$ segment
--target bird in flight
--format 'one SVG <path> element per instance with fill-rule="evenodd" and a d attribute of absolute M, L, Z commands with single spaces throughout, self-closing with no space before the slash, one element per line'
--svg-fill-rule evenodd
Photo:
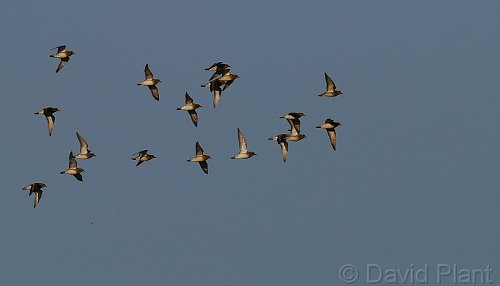
<path fill-rule="evenodd" d="M 195 146 L 196 152 L 196 156 L 192 157 L 192 158 L 187 160 L 187 162 L 197 162 L 201 165 L 200 166 L 205 173 L 208 174 L 208 165 L 206 161 L 209 159 L 213 159 L 208 155 L 204 154 L 204 151 L 200 145 L 197 141 Z"/>
<path fill-rule="evenodd" d="M 80 152 L 74 157 L 77 159 L 87 159 L 91 158 L 96 155 L 88 149 L 88 145 L 84 138 L 77 132 L 76 133 L 76 134 L 80 144 Z"/>
<path fill-rule="evenodd" d="M 33 193 L 35 194 L 34 199 L 34 208 L 36 207 L 40 200 L 42 196 L 43 191 L 42 188 L 44 187 L 48 187 L 43 183 L 36 182 L 38 183 L 33 183 L 22 188 L 24 190 L 28 190 L 30 191 L 29 195 L 30 197 Z"/>
<path fill-rule="evenodd" d="M 239 153 L 231 158 L 232 159 L 236 159 L 238 160 L 243 159 L 247 159 L 255 155 L 256 155 L 256 153 L 248 150 L 246 140 L 243 134 L 240 129 L 239 127 L 237 130 L 238 135 L 239 147 Z"/>
<path fill-rule="evenodd" d="M 159 92 L 157 86 L 156 88 L 156 84 L 161 82 L 162 81 L 158 79 L 154 79 L 153 75 L 147 63 L 144 70 L 145 74 L 145 80 L 139 83 L 136 84 L 138 85 L 147 86 L 150 90 L 153 97 L 158 101 L 159 101 Z"/>
<path fill-rule="evenodd" d="M 181 110 L 188 111 L 189 114 L 194 125 L 197 127 L 198 123 L 198 115 L 196 111 L 197 107 L 198 108 L 202 106 L 198 104 L 193 102 L 193 100 L 186 91 L 185 96 L 185 105 L 182 106 L 177 108 L 177 110 Z"/>
<path fill-rule="evenodd" d="M 336 89 L 336 86 L 332 79 L 329 77 L 327 73 L 325 73 L 326 89 L 327 90 L 318 96 L 329 97 L 334 97 L 342 94 L 342 92 L 341 91 Z"/>
<path fill-rule="evenodd" d="M 46 107 L 39 111 L 34 113 L 34 114 L 43 115 L 46 117 L 48 126 L 48 130 L 49 136 L 51 136 L 54 126 L 55 120 L 55 116 L 52 114 L 60 110 L 58 108 L 50 107 Z"/>
<path fill-rule="evenodd" d="M 333 120 L 329 118 L 327 118 L 324 123 L 317 126 L 315 127 L 325 129 L 327 133 L 332 147 L 335 152 L 336 149 L 336 132 L 335 128 L 342 125 L 340 124 L 342 123 Z"/>
<path fill-rule="evenodd" d="M 49 55 L 51 57 L 60 59 L 60 62 L 56 70 L 56 73 L 58 73 L 65 65 L 69 60 L 71 55 L 76 54 L 72 51 L 66 50 L 66 45 L 62 45 L 55 48 L 51 49 L 52 50 L 58 49 L 56 50 L 58 51 L 53 54 Z"/>
<path fill-rule="evenodd" d="M 132 155 L 132 160 L 134 160 L 138 161 L 136 165 L 137 166 L 138 166 L 144 162 L 147 161 L 151 160 L 157 157 L 151 154 L 148 154 L 148 150 L 142 150 Z"/>
<path fill-rule="evenodd" d="M 77 162 L 74 155 L 73 154 L 72 150 L 69 155 L 69 166 L 67 170 L 59 172 L 61 173 L 59 174 L 66 174 L 73 175 L 77 180 L 82 181 L 83 181 L 83 179 L 81 173 L 86 171 L 83 170 L 85 169 L 79 168 L 77 166 Z"/>

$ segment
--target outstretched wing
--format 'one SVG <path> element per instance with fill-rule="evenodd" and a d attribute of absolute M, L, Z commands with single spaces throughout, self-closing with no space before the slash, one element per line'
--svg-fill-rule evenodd
<path fill-rule="evenodd" d="M 159 101 L 159 91 L 157 87 L 155 86 L 157 85 L 151 85 L 153 86 L 148 86 L 150 90 L 153 97 L 158 101 Z"/>
<path fill-rule="evenodd" d="M 77 132 L 76 133 L 76 134 L 78 138 L 80 145 L 80 154 L 87 154 L 88 152 L 88 145 L 84 138 Z"/>
<path fill-rule="evenodd" d="M 48 125 L 48 130 L 49 136 L 51 136 L 53 129 L 55 121 L 55 116 L 52 114 L 50 114 L 46 116 L 47 121 Z"/>
<path fill-rule="evenodd" d="M 327 91 L 329 92 L 333 92 L 336 88 L 336 87 L 333 81 L 327 74 L 328 73 L 325 73 L 326 87 Z"/>
<path fill-rule="evenodd" d="M 281 153 L 283 161 L 286 162 L 288 149 L 288 142 L 284 140 L 279 143 L 281 148 Z"/>
<path fill-rule="evenodd" d="M 83 181 L 83 178 L 81 174 L 80 173 L 72 175 L 79 181 Z"/>
<path fill-rule="evenodd" d="M 189 110 L 188 112 L 193 123 L 197 128 L 198 122 L 198 116 L 196 111 L 194 110 Z"/>
<path fill-rule="evenodd" d="M 66 45 L 63 45 L 50 49 L 53 50 L 57 49 L 57 53 L 59 53 L 65 49 L 66 47 Z"/>
<path fill-rule="evenodd" d="M 198 163 L 200 164 L 200 166 L 205 173 L 208 174 L 208 163 L 206 161 L 202 161 Z"/>
<path fill-rule="evenodd" d="M 200 144 L 198 143 L 200 142 L 196 142 L 196 155 L 199 156 L 203 155 L 203 151 L 204 152 Z"/>
<path fill-rule="evenodd" d="M 34 208 L 36 207 L 40 200 L 42 196 L 43 191 L 41 190 L 37 190 L 39 191 L 35 192 L 34 201 Z"/>
<path fill-rule="evenodd" d="M 240 152 L 246 152 L 248 150 L 247 147 L 247 143 L 245 138 L 243 134 L 239 128 L 238 127 L 238 132 L 239 148 Z"/>
<path fill-rule="evenodd" d="M 69 157 L 69 169 L 72 169 L 77 168 L 77 162 L 71 150 Z"/>
<path fill-rule="evenodd" d="M 56 73 L 58 73 L 65 65 L 69 60 L 69 57 L 64 57 L 66 58 L 62 58 L 61 57 L 60 62 L 56 70 Z"/>
<path fill-rule="evenodd" d="M 287 119 L 287 121 L 291 127 L 291 133 L 289 134 L 296 135 L 300 134 L 300 121 L 297 117 L 296 119 Z"/>
<path fill-rule="evenodd" d="M 335 151 L 336 149 L 336 133 L 335 129 L 331 128 L 333 129 L 327 129 L 327 131 L 330 141 L 331 145 Z"/>
<path fill-rule="evenodd" d="M 145 72 L 145 78 L 148 79 L 153 79 L 153 75 L 148 65 L 149 64 L 146 64 L 144 72 Z"/>
<path fill-rule="evenodd" d="M 191 104 L 193 103 L 193 99 L 191 98 L 187 92 L 185 94 L 185 104 Z"/>

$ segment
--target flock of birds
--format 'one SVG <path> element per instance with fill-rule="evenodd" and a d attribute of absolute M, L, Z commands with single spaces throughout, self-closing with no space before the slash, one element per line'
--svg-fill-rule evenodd
<path fill-rule="evenodd" d="M 209 89 L 213 94 L 213 105 L 215 109 L 218 106 L 222 92 L 226 90 L 239 76 L 230 72 L 231 65 L 221 62 L 216 62 L 204 70 L 214 72 L 207 83 L 200 85 Z M 306 114 L 300 112 L 292 112 L 279 117 L 287 120 L 290 126 L 289 133 L 282 133 L 267 139 L 275 141 L 280 145 L 282 160 L 286 162 L 288 150 L 288 142 L 300 141 L 306 137 L 301 131 L 301 125 L 300 118 Z M 74 156 L 72 150 L 69 155 L 69 163 L 68 168 L 60 173 L 74 176 L 78 181 L 83 181 L 82 173 L 86 171 L 78 166 L 77 159 L 90 159 L 96 155 L 89 150 L 86 140 L 77 132 L 76 133 L 80 146 L 80 152 Z M 161 79 L 155 79 L 147 63 L 144 70 L 145 75 L 145 79 L 136 85 L 148 87 L 154 99 L 159 101 L 160 95 L 156 84 L 161 83 Z M 242 131 L 238 127 L 237 132 L 239 144 L 239 152 L 230 159 L 240 160 L 250 158 L 257 154 L 248 149 L 247 142 Z M 51 50 L 58 50 L 49 56 L 52 58 L 60 59 L 56 72 L 61 71 L 68 62 L 71 56 L 75 54 L 74 52 L 66 49 L 66 45 L 61 45 Z M 196 110 L 202 105 L 196 104 L 186 91 L 185 98 L 185 104 L 176 110 L 187 111 L 194 125 L 198 127 L 198 116 Z M 205 153 L 198 141 L 195 145 L 195 156 L 187 160 L 187 162 L 198 162 L 204 173 L 208 174 L 208 165 L 207 160 L 212 158 Z M 324 123 L 315 127 L 325 129 L 328 135 L 330 143 L 333 149 L 336 150 L 336 132 L 335 128 L 342 124 L 327 117 Z M 45 107 L 34 114 L 46 116 L 49 137 L 51 137 L 55 122 L 55 118 L 54 113 L 60 110 L 54 107 Z M 30 196 L 34 193 L 34 207 L 36 207 L 41 199 L 44 187 L 47 187 L 44 183 L 36 182 L 22 188 L 28 190 Z M 325 72 L 326 90 L 318 96 L 327 97 L 335 97 L 342 94 L 336 87 L 332 79 Z M 132 155 L 132 160 L 137 161 L 137 166 L 156 157 L 148 152 L 148 150 L 142 150 Z"/>

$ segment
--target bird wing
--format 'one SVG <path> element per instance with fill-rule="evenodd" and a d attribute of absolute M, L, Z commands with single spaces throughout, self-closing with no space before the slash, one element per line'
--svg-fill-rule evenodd
<path fill-rule="evenodd" d="M 187 92 L 185 94 L 185 104 L 191 104 L 193 103 L 193 99 L 191 98 Z"/>
<path fill-rule="evenodd" d="M 330 142 L 334 150 L 336 150 L 336 133 L 335 129 L 331 128 L 333 129 L 327 129 L 328 137 L 329 135 Z"/>
<path fill-rule="evenodd" d="M 240 152 L 246 152 L 248 150 L 247 147 L 247 143 L 245 138 L 243 134 L 239 128 L 238 129 L 238 134 L 239 148 Z"/>
<path fill-rule="evenodd" d="M 214 89 L 213 92 L 214 95 L 213 100 L 213 104 L 214 108 L 216 108 L 220 100 L 221 94 L 220 85 L 218 89 Z"/>
<path fill-rule="evenodd" d="M 287 119 L 287 121 L 291 127 L 291 135 L 296 135 L 300 134 L 300 120 L 298 119 Z"/>
<path fill-rule="evenodd" d="M 288 142 L 285 140 L 280 140 L 279 144 L 280 144 L 281 149 L 281 153 L 283 161 L 286 162 L 288 149 Z"/>
<path fill-rule="evenodd" d="M 83 178 L 81 174 L 80 173 L 72 175 L 79 181 L 83 181 Z"/>
<path fill-rule="evenodd" d="M 198 115 L 196 111 L 194 110 L 189 110 L 188 112 L 194 125 L 197 127 L 198 123 Z"/>
<path fill-rule="evenodd" d="M 148 150 L 146 149 L 144 150 L 142 150 L 138 152 L 133 154 L 132 156 L 138 155 L 137 157 L 143 156 L 147 154 Z"/>
<path fill-rule="evenodd" d="M 199 156 L 203 155 L 203 151 L 204 152 L 200 144 L 198 143 L 200 142 L 196 142 L 196 155 Z"/>
<path fill-rule="evenodd" d="M 71 150 L 69 157 L 69 169 L 73 169 L 77 168 L 77 162 Z"/>
<path fill-rule="evenodd" d="M 144 72 L 145 72 L 145 78 L 148 79 L 153 79 L 153 75 L 150 69 L 149 68 L 148 64 L 146 64 Z"/>
<path fill-rule="evenodd" d="M 153 97 L 158 101 L 159 101 L 159 91 L 157 87 L 155 86 L 157 85 L 151 85 L 153 86 L 148 86 L 150 90 Z"/>
<path fill-rule="evenodd" d="M 336 87 L 333 81 L 327 74 L 326 72 L 325 75 L 326 85 L 327 91 L 328 91 L 332 92 L 333 91 L 337 88 Z"/>
<path fill-rule="evenodd" d="M 234 78 L 233 80 L 229 80 L 225 81 L 224 88 L 223 86 L 223 91 L 229 87 L 234 81 Z"/>
<path fill-rule="evenodd" d="M 34 208 L 36 207 L 40 200 L 42 196 L 43 191 L 41 190 L 37 190 L 39 191 L 35 192 L 34 201 Z"/>
<path fill-rule="evenodd" d="M 69 60 L 69 57 L 64 57 L 66 58 L 62 58 L 61 57 L 60 62 L 56 70 L 56 73 L 58 73 L 65 65 Z"/>
<path fill-rule="evenodd" d="M 59 53 L 65 49 L 66 47 L 66 45 L 63 45 L 50 49 L 53 50 L 57 49 L 57 53 Z"/>
<path fill-rule="evenodd" d="M 52 114 L 48 114 L 50 115 L 46 115 L 46 117 L 48 125 L 48 130 L 49 136 L 51 136 L 55 121 L 55 116 Z"/>
<path fill-rule="evenodd" d="M 205 173 L 208 174 L 208 163 L 206 161 L 202 161 L 198 163 L 200 164 L 200 166 Z"/>
<path fill-rule="evenodd" d="M 87 154 L 88 152 L 88 145 L 84 138 L 77 132 L 76 133 L 76 134 L 78 138 L 80 145 L 80 154 Z"/>
<path fill-rule="evenodd" d="M 204 70 L 216 70 L 217 65 L 222 64 L 222 62 L 217 62 L 215 63 L 214 63 L 209 67 Z"/>
<path fill-rule="evenodd" d="M 213 73 L 209 80 L 212 80 L 218 77 L 220 77 L 220 75 L 217 71 Z"/>

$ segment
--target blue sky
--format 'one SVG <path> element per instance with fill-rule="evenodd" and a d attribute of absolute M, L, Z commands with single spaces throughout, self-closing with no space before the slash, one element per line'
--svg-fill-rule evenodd
<path fill-rule="evenodd" d="M 1 74 L 3 117 L 1 123 L 3 159 L 0 168 L 4 191 L 0 205 L 0 285 L 343 285 L 337 274 L 341 265 L 377 263 L 386 267 L 405 268 L 412 264 L 458 263 L 464 267 L 499 267 L 500 213 L 499 89 L 500 5 L 497 1 L 374 1 L 138 1 L 68 1 L 5 1 L 0 4 Z M 216 61 L 226 61 L 241 78 L 223 93 L 218 108 L 213 110 L 211 92 L 199 86 L 212 75 L 203 69 Z M 293 111 L 306 113 L 301 125 L 307 139 L 290 143 L 288 162 L 282 163 L 277 144 L 266 139 L 289 128 L 279 116 Z M 59 172 L 66 169 L 69 150 L 78 151 L 77 131 L 85 137 L 96 157 L 78 164 L 86 170 L 83 183 Z M 160 102 L 153 100 L 147 88 L 135 85 L 142 80 L 146 62 L 160 82 Z M 238 150 L 236 127 L 240 127 L 257 156 L 245 161 L 229 160 Z M 331 150 L 325 131 L 313 128 L 329 117 L 340 121 L 336 153 Z M 60 73 L 55 73 L 58 61 L 48 57 L 51 48 L 64 44 L 76 53 Z M 175 109 L 183 104 L 185 91 L 204 107 L 198 109 L 199 127 L 194 127 L 186 113 Z M 45 119 L 32 113 L 48 105 L 60 108 L 52 137 L 48 137 Z M 185 162 L 194 155 L 197 140 L 211 157 L 208 177 L 197 164 Z M 23 186 L 39 180 L 48 185 L 36 210 Z M 334 99 L 316 96 L 325 90 L 324 71 L 331 75 L 343 95 Z M 158 158 L 136 168 L 130 155 L 145 148 Z"/>

